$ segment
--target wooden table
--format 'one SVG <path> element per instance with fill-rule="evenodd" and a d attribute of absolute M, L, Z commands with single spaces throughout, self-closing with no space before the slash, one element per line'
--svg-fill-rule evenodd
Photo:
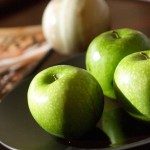
<path fill-rule="evenodd" d="M 110 8 L 111 18 L 111 26 L 113 29 L 118 28 L 128 27 L 140 30 L 149 36 L 150 36 L 150 3 L 138 0 L 107 0 L 108 4 Z M 24 26 L 41 24 L 41 20 L 43 12 L 44 9 L 49 1 L 50 0 L 35 0 L 31 1 L 27 0 L 26 3 L 17 3 L 17 4 L 10 7 L 6 7 L 6 5 L 3 9 L 1 4 L 0 9 L 0 27 L 1 27 Z M 53 51 L 51 55 L 49 57 L 48 63 L 51 65 L 55 64 L 64 60 L 70 57 L 71 56 L 64 56 L 57 53 Z M 2 150 L 6 149 L 1 146 L 0 145 L 0 149 Z"/>

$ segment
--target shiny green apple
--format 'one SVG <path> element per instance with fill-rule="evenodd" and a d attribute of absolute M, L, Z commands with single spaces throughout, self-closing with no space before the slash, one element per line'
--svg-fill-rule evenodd
<path fill-rule="evenodd" d="M 86 58 L 86 67 L 89 72 L 95 77 L 101 86 L 105 96 L 106 96 L 113 99 L 116 99 L 113 87 L 113 77 L 116 67 L 121 60 L 121 59 L 130 54 L 134 52 L 150 49 L 150 42 L 147 36 L 142 33 L 139 31 L 131 29 L 125 28 L 122 29 L 118 29 L 110 31 L 103 33 L 95 38 L 91 43 L 87 51 Z"/>
<path fill-rule="evenodd" d="M 63 138 L 78 138 L 94 128 L 96 124 L 100 118 L 102 113 L 104 104 L 103 97 L 103 93 L 101 88 L 99 84 L 95 78 L 89 73 L 85 70 L 80 68 L 67 65 L 57 65 L 59 66 L 54 66 L 42 71 L 35 76 L 31 82 L 28 91 L 28 105 L 32 115 L 39 125 L 48 132 L 53 135 Z"/>
<path fill-rule="evenodd" d="M 127 111 L 130 114 L 135 117 L 146 121 L 150 121 L 150 51 L 144 51 L 140 52 L 137 52 L 129 55 L 122 59 L 121 61 L 118 65 L 115 71 L 114 76 L 114 85 L 116 93 L 117 99 L 120 100 Z"/>

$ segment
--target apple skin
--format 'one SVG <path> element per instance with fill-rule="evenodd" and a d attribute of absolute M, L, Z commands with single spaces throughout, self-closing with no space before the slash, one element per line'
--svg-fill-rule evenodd
<path fill-rule="evenodd" d="M 89 46 L 86 56 L 86 68 L 97 80 L 101 86 L 104 94 L 106 96 L 113 99 L 116 99 L 113 86 L 113 77 L 116 67 L 121 60 L 121 59 L 130 54 L 139 51 L 150 49 L 150 42 L 147 36 L 142 33 L 139 31 L 131 29 L 125 28 L 121 28 L 123 29 L 118 29 L 106 32 L 101 34 L 94 39 Z"/>
<path fill-rule="evenodd" d="M 150 121 L 150 50 L 148 51 L 144 51 L 131 54 L 127 56 L 123 59 L 121 61 L 118 65 L 115 71 L 114 76 L 114 85 L 116 93 L 117 99 L 120 100 L 123 105 L 129 114 L 131 114 L 133 117 L 138 118 L 145 121 Z"/>
<path fill-rule="evenodd" d="M 35 76 L 31 82 L 28 91 L 28 105 L 31 113 L 34 118 L 41 127 L 51 134 L 63 138 L 79 138 L 89 131 L 90 131 L 95 127 L 101 116 L 103 110 L 104 104 L 104 98 L 102 90 L 99 84 L 95 78 L 89 73 L 84 69 L 67 65 L 57 65 L 59 66 L 54 66 L 42 71 Z"/>
<path fill-rule="evenodd" d="M 118 102 L 108 98 L 104 98 L 105 104 L 103 112 L 101 119 L 98 124 L 97 126 L 101 128 L 104 133 L 108 136 L 111 143 L 111 147 L 114 147 L 125 144 L 126 139 L 126 135 L 124 131 L 125 122 L 127 121 L 128 122 L 128 120 L 127 120 L 124 112 L 125 112 L 122 108 L 118 103 Z"/>

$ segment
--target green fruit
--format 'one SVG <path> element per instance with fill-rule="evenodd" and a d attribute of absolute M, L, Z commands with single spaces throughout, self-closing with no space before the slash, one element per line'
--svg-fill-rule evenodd
<path fill-rule="evenodd" d="M 102 116 L 100 122 L 99 121 L 98 125 L 107 136 L 109 137 L 111 144 L 112 147 L 116 147 L 115 146 L 124 144 L 126 140 L 126 136 L 124 132 L 124 125 L 122 120 L 126 119 L 123 117 L 125 116 L 123 111 L 121 107 L 115 102 L 118 102 L 110 99 L 105 99 L 105 104 Z"/>
<path fill-rule="evenodd" d="M 54 66 L 47 69 L 41 72 L 35 76 L 30 85 L 28 91 L 28 102 L 29 108 L 34 118 L 38 123 L 41 127 L 51 134 L 59 137 L 66 138 L 77 138 L 83 135 L 94 128 L 99 120 L 103 110 L 104 103 L 102 90 L 100 86 L 94 77 L 85 70 L 83 69 L 67 65 L 57 65 L 59 66 Z"/>
<path fill-rule="evenodd" d="M 115 99 L 115 95 L 113 87 L 113 78 L 116 67 L 121 60 L 121 59 L 130 54 L 134 52 L 145 50 L 150 48 L 150 43 L 148 38 L 142 33 L 138 31 L 130 29 L 125 28 L 123 29 L 119 29 L 110 31 L 103 33 L 94 39 L 89 46 L 86 56 L 86 67 L 89 72 L 95 77 L 101 86 L 105 96 Z"/>
<path fill-rule="evenodd" d="M 102 129 L 110 139 L 112 147 L 113 146 L 120 145 L 124 144 L 126 139 L 122 128 L 121 121 L 119 120 L 121 115 L 120 114 L 122 113 L 121 109 L 115 109 L 117 110 L 113 110 L 109 112 L 104 113 L 103 117 L 102 118 Z"/>
<path fill-rule="evenodd" d="M 118 65 L 115 71 L 114 78 L 114 86 L 116 91 L 116 95 L 118 99 L 122 102 L 125 108 L 131 115 L 135 117 L 143 120 L 150 121 L 150 51 L 141 51 L 143 52 L 139 52 L 131 54 L 125 57 Z"/>

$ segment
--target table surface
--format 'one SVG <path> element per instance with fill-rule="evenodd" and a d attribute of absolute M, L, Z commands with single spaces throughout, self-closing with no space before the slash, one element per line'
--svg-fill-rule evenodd
<path fill-rule="evenodd" d="M 111 29 L 127 27 L 132 28 L 139 30 L 143 32 L 147 35 L 150 36 L 150 3 L 145 1 L 146 2 L 139 0 L 107 0 L 108 4 L 110 8 L 111 18 Z M 11 2 L 9 5 L 9 0 L 2 5 L 3 0 L 1 1 L 0 2 L 0 28 L 4 27 L 8 27 L 34 25 L 41 24 L 41 20 L 43 12 L 44 9 L 49 1 L 50 0 L 32 0 L 34 1 L 27 0 L 25 4 L 20 0 L 23 3 L 21 3 L 17 0 L 10 0 Z M 71 56 L 64 56 L 57 53 L 53 51 L 49 57 L 48 62 L 51 65 L 58 63 L 70 57 Z M 0 145 L 0 149 L 4 149 L 6 148 L 2 148 Z"/>

